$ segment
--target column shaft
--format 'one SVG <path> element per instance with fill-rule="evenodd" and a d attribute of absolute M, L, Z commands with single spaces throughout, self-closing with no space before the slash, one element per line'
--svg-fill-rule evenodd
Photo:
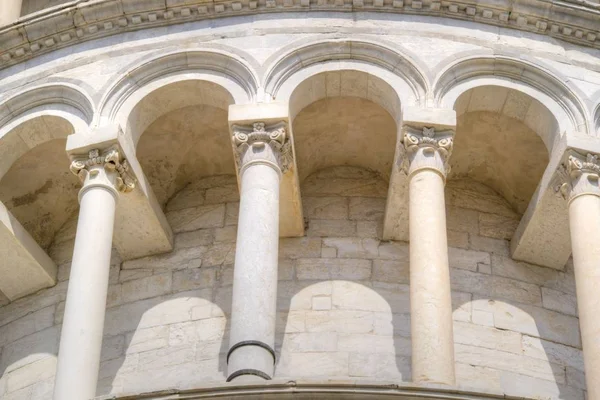
<path fill-rule="evenodd" d="M 82 193 L 77 231 L 71 269 L 60 343 L 56 381 L 54 395 L 54 400 L 81 400 L 95 397 L 99 368 L 102 343 L 109 275 L 114 221 L 116 204 L 116 194 L 102 187 L 92 187 Z"/>
<path fill-rule="evenodd" d="M 17 21 L 21 14 L 22 0 L 1 0 L 2 4 L 2 7 L 0 11 L 0 27 L 8 25 Z"/>
<path fill-rule="evenodd" d="M 241 189 L 238 230 L 234 273 L 230 341 L 230 349 L 227 356 L 228 368 L 228 381 L 245 381 L 268 380 L 273 377 L 275 360 L 274 344 L 276 317 L 276 307 L 278 271 L 279 217 L 279 195 L 280 189 L 282 150 L 286 144 L 286 133 L 284 125 L 279 124 L 266 131 L 264 123 L 254 123 L 251 131 L 243 127 L 237 127 L 233 137 L 234 146 L 239 155 L 238 163 L 240 167 Z"/>
<path fill-rule="evenodd" d="M 579 319 L 584 356 L 588 400 L 600 400 L 600 296 L 598 292 L 600 285 L 600 197 L 589 194 L 583 194 L 572 199 L 569 205 L 569 219 L 576 284 Z"/>
<path fill-rule="evenodd" d="M 448 384 L 454 384 L 454 355 L 452 321 L 452 312 L 447 241 L 444 193 L 444 179 L 438 172 L 430 169 L 416 171 L 412 176 L 409 183 L 410 241 L 410 290 L 411 312 L 412 370 L 413 382 L 432 382 Z"/>

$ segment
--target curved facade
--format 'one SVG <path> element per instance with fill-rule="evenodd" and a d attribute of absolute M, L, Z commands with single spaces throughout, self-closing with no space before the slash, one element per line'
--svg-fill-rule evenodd
<path fill-rule="evenodd" d="M 600 400 L 600 246 L 600 138 L 600 6 L 597 2 L 369 0 L 260 0 L 256 1 L 136 0 L 55 1 L 5 0 L 0 15 L 0 171 L 0 400 L 26 400 L 259 398 L 406 399 L 535 399 Z"/>

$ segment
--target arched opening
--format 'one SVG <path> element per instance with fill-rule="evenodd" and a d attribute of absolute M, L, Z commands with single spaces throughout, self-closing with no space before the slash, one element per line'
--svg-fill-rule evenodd
<path fill-rule="evenodd" d="M 462 93 L 456 101 L 457 123 L 453 154 L 450 159 L 451 171 L 449 178 L 449 187 L 456 186 L 452 181 L 469 179 L 487 186 L 502 195 L 517 215 L 523 215 L 548 163 L 548 155 L 552 141 L 550 138 L 558 131 L 558 124 L 552 114 L 540 102 L 528 95 L 518 91 L 499 86 L 486 85 L 473 88 Z M 463 189 L 467 190 L 468 182 L 463 182 Z"/>

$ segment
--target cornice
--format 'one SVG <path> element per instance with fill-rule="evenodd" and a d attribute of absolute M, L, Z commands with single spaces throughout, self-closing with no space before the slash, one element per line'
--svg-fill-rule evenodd
<path fill-rule="evenodd" d="M 0 68 L 5 68 L 48 52 L 90 40 L 142 29 L 229 16 L 237 16 L 279 12 L 335 11 L 348 12 L 365 11 L 434 16 L 479 22 L 490 25 L 511 28 L 545 35 L 587 47 L 600 48 L 600 4 L 585 0 L 552 1 L 538 0 L 521 0 L 515 3 L 511 0 L 462 0 L 458 1 L 436 0 L 212 0 L 186 0 L 185 5 L 173 6 L 157 5 L 158 2 L 139 0 L 77 0 L 22 17 L 15 24 L 0 28 Z"/>

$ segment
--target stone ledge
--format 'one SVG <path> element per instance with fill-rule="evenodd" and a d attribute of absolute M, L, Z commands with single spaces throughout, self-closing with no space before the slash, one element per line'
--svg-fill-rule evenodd
<path fill-rule="evenodd" d="M 325 399 L 356 399 L 364 400 L 386 398 L 393 398 L 409 400 L 427 399 L 432 400 L 490 400 L 494 399 L 515 400 L 534 400 L 529 398 L 511 396 L 499 393 L 472 391 L 433 384 L 395 383 L 382 381 L 378 382 L 343 380 L 331 380 L 315 381 L 303 380 L 275 379 L 275 380 L 252 384 L 218 383 L 197 388 L 184 390 L 170 389 L 153 393 L 125 394 L 121 396 L 115 396 L 111 395 L 98 397 L 94 400 L 150 400 L 205 399 L 209 398 L 250 400 L 255 399 L 312 399 L 316 397 L 321 397 Z"/>
<path fill-rule="evenodd" d="M 156 2 L 146 2 L 138 0 L 77 0 L 22 17 L 14 24 L 0 28 L 0 69 L 13 65 L 51 51 L 89 40 L 142 29 L 229 16 L 252 15 L 260 13 L 305 11 L 339 11 L 343 12 L 370 11 L 435 16 L 471 21 L 543 34 L 587 47 L 600 48 L 600 5 L 584 0 L 557 1 L 523 0 L 516 4 L 511 0 L 468 0 L 444 2 L 437 0 L 224 0 L 209 2 L 202 0 L 190 0 L 181 6 L 156 6 Z"/>

